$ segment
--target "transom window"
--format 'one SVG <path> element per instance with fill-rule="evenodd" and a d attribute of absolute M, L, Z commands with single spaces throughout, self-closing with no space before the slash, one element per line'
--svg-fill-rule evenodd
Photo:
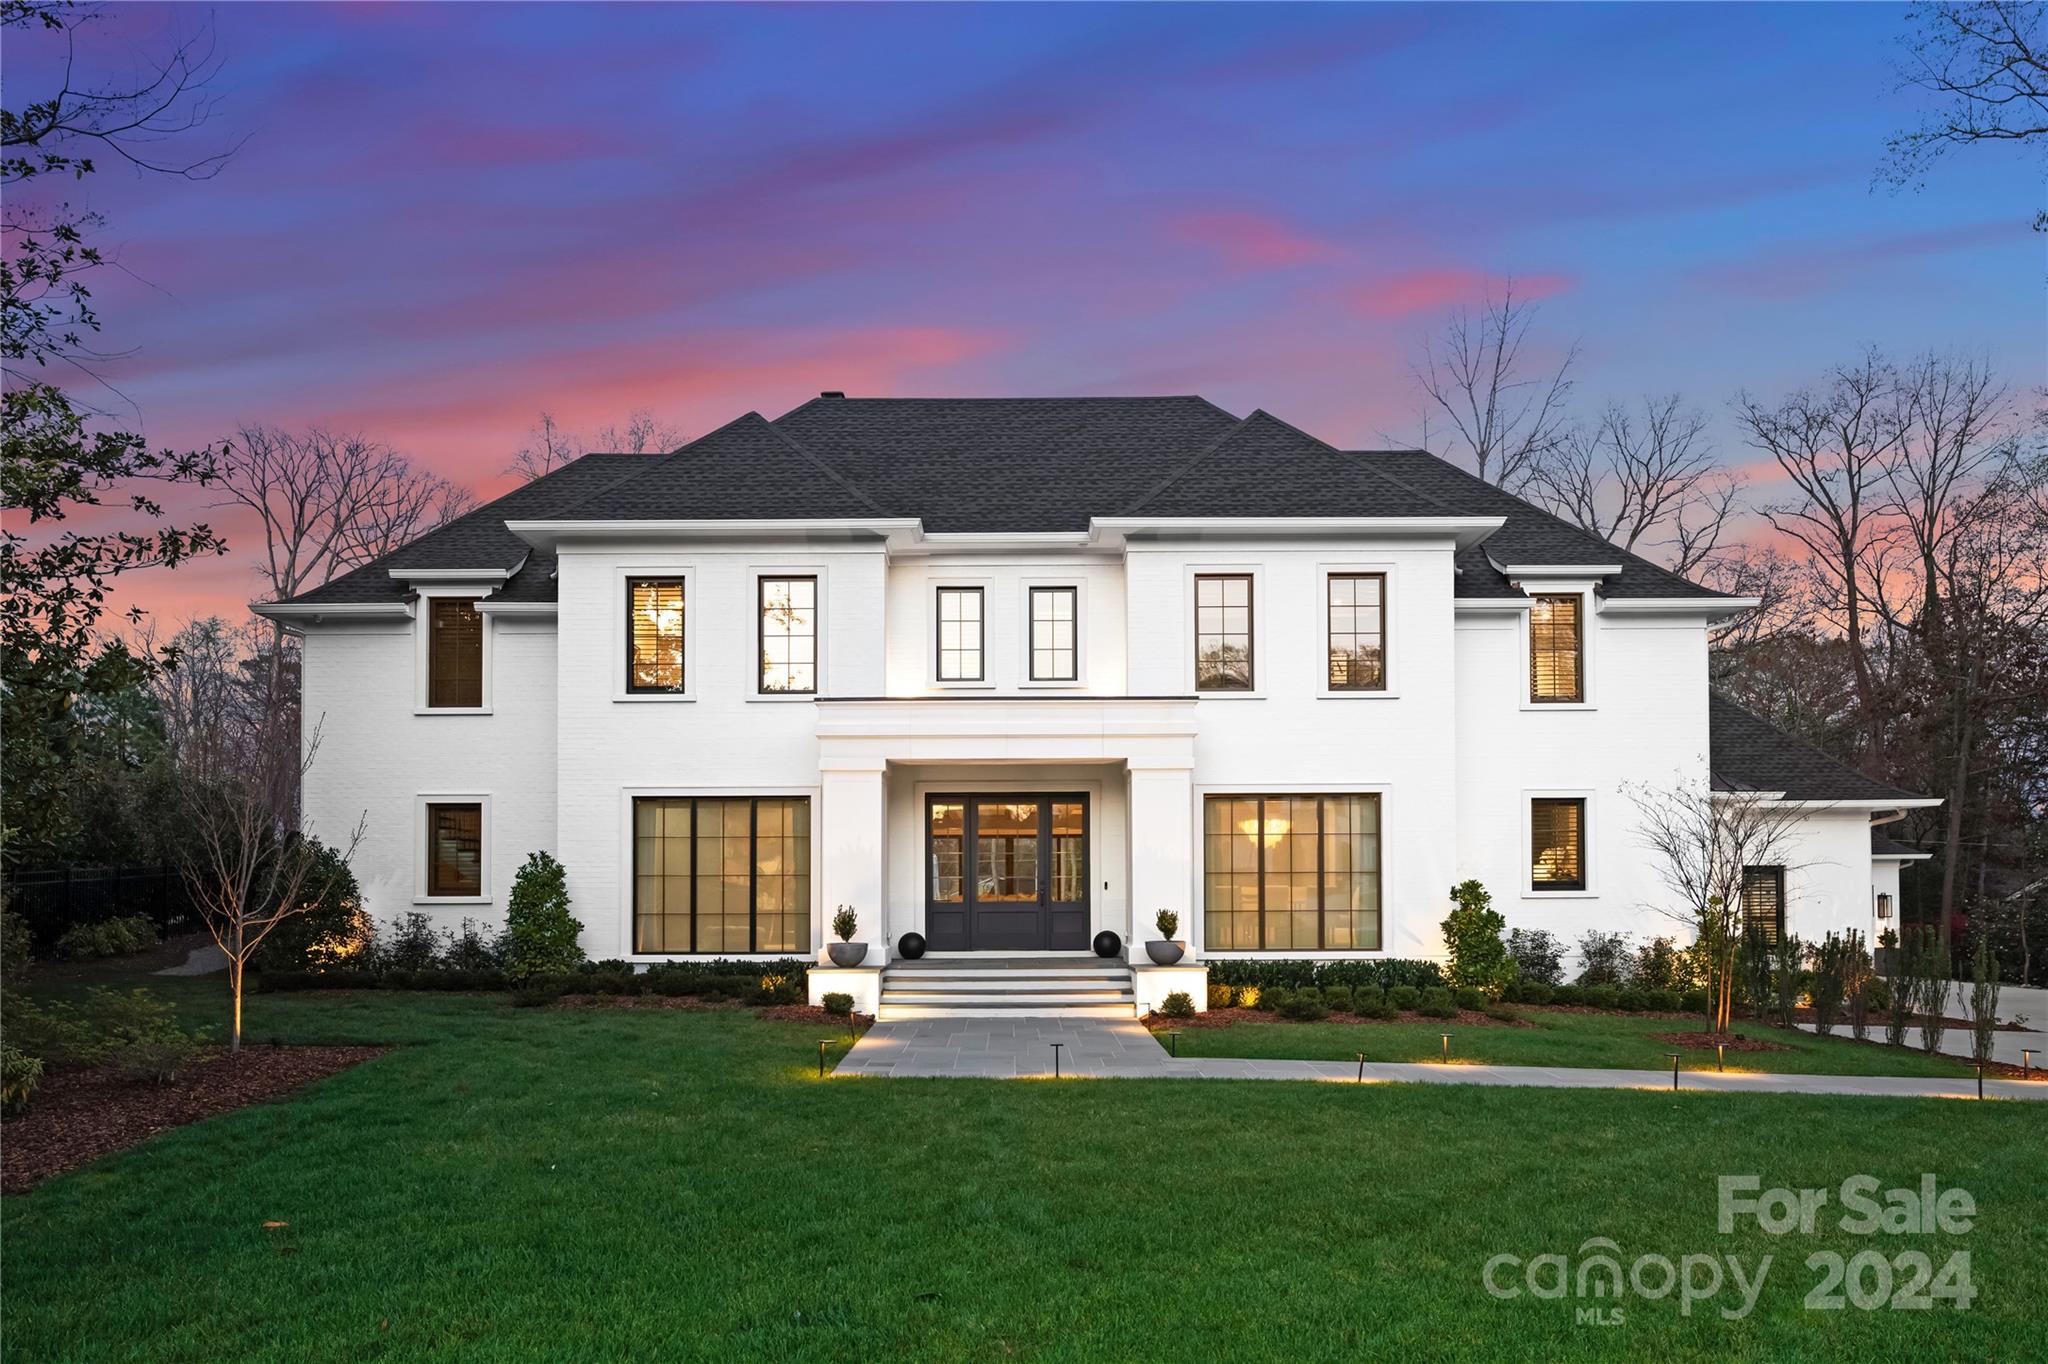
<path fill-rule="evenodd" d="M 1532 889 L 1538 891 L 1585 890 L 1585 819 L 1586 801 L 1582 798 L 1537 798 L 1531 803 Z"/>
<path fill-rule="evenodd" d="M 1380 804 L 1378 795 L 1322 795 L 1318 796 L 1212 796 L 1204 799 L 1205 943 L 1210 950 L 1375 950 L 1381 949 Z"/>
<path fill-rule="evenodd" d="M 482 858 L 482 804 L 475 802 L 454 803 L 429 803 L 426 807 L 427 831 L 427 894 L 431 897 L 476 897 L 482 894 L 483 875 Z"/>
<path fill-rule="evenodd" d="M 429 638 L 427 704 L 429 708 L 480 708 L 482 704 L 484 622 L 473 598 L 429 597 Z"/>
<path fill-rule="evenodd" d="M 785 694 L 815 693 L 817 684 L 817 578 L 808 576 L 759 579 L 760 639 L 760 670 L 759 688 L 762 693 Z"/>
<path fill-rule="evenodd" d="M 635 953 L 810 952 L 810 802 L 802 797 L 660 798 L 633 801 Z"/>
<path fill-rule="evenodd" d="M 984 679 L 984 640 L 983 589 L 979 587 L 942 587 L 937 590 L 937 675 L 940 681 L 979 681 Z"/>
<path fill-rule="evenodd" d="M 1530 616 L 1529 641 L 1531 701 L 1541 703 L 1576 703 L 1584 700 L 1583 675 L 1582 601 L 1579 595 L 1535 596 Z"/>
<path fill-rule="evenodd" d="M 1036 681 L 1077 681 L 1076 610 L 1077 590 L 1072 587 L 1032 587 L 1030 591 L 1030 679 Z"/>
<path fill-rule="evenodd" d="M 1745 866 L 1743 870 L 1740 910 L 1745 934 L 1760 935 L 1764 942 L 1775 945 L 1783 935 L 1785 906 L 1784 885 L 1784 868 L 1780 866 Z"/>
<path fill-rule="evenodd" d="M 1327 598 L 1328 654 L 1327 683 L 1329 690 L 1384 690 L 1386 686 L 1385 651 L 1385 577 L 1381 574 L 1331 574 L 1328 579 Z"/>
<path fill-rule="evenodd" d="M 627 691 L 634 693 L 682 693 L 685 689 L 685 581 L 680 578 L 637 578 L 628 580 L 627 623 Z"/>
<path fill-rule="evenodd" d="M 1252 579 L 1248 574 L 1202 575 L 1196 576 L 1195 685 L 1198 691 L 1250 690 L 1253 684 Z"/>

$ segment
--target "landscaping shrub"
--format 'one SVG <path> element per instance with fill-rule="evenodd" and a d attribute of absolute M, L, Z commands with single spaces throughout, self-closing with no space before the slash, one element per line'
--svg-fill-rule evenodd
<path fill-rule="evenodd" d="M 1519 1021 L 1521 1016 L 1502 1004 L 1494 1004 L 1488 1006 L 1484 1011 L 1487 1017 L 1502 1022 L 1514 1022 Z"/>
<path fill-rule="evenodd" d="M 363 906 L 359 886 L 351 868 L 339 852 L 314 839 L 307 840 L 314 858 L 300 900 L 311 907 L 282 919 L 265 938 L 252 961 L 259 972 L 347 970 L 367 967 L 376 961 L 376 923 Z"/>
<path fill-rule="evenodd" d="M 1831 930 L 1810 951 L 1812 965 L 1809 992 L 1816 1034 L 1831 1034 L 1841 1010 L 1850 969 L 1850 942 Z"/>
<path fill-rule="evenodd" d="M 1623 983 L 1629 963 L 1628 939 L 1622 934 L 1590 930 L 1582 936 L 1577 946 L 1582 968 L 1576 984 L 1583 986 L 1617 986 Z"/>
<path fill-rule="evenodd" d="M 1563 982 L 1562 960 L 1563 945 L 1556 935 L 1548 930 L 1526 930 L 1517 928 L 1511 931 L 1506 941 L 1506 949 L 1522 981 L 1553 986 Z"/>
<path fill-rule="evenodd" d="M 1609 1010 L 1613 1010 L 1619 1007 L 1619 989 L 1612 985 L 1581 985 L 1578 992 L 1579 1002 L 1588 1007 Z"/>
<path fill-rule="evenodd" d="M 563 991 L 560 978 L 548 977 L 536 977 L 520 983 L 511 991 L 511 1001 L 514 1006 L 523 1008 L 544 1007 L 559 999 Z"/>
<path fill-rule="evenodd" d="M 29 1000 L 8 996 L 5 1023 L 8 1043 L 26 1056 L 42 1058 L 55 1065 L 86 1067 L 110 1063 L 129 1073 L 161 1081 L 173 1079 L 204 1039 L 204 1033 L 188 1031 L 178 1024 L 173 1004 L 140 987 L 122 992 L 98 986 L 88 991 L 77 1008 L 57 1001 L 40 1006 Z"/>
<path fill-rule="evenodd" d="M 1952 987 L 1951 957 L 1948 949 L 1937 939 L 1930 939 L 1915 956 L 1919 983 L 1916 993 L 1922 1031 L 1921 1048 L 1930 1055 L 1938 1053 L 1946 1028 L 1946 1014 Z"/>
<path fill-rule="evenodd" d="M 1680 996 L 1679 1008 L 1683 1011 L 1688 1012 L 1706 1013 L 1709 1007 L 1708 991 L 1702 986 L 1685 990 Z"/>
<path fill-rule="evenodd" d="M 1422 991 L 1417 986 L 1403 984 L 1389 988 L 1386 993 L 1387 1002 L 1397 1011 L 1404 1012 L 1415 1009 L 1421 999 Z"/>
<path fill-rule="evenodd" d="M 850 994 L 842 992 L 827 992 L 821 998 L 822 1009 L 828 1014 L 839 1017 L 851 1016 L 853 1008 L 853 998 Z"/>
<path fill-rule="evenodd" d="M 9 979 L 16 979 L 27 970 L 32 961 L 32 941 L 30 929 L 25 919 L 9 911 L 0 911 L 0 974 Z"/>
<path fill-rule="evenodd" d="M 1774 1005 L 1773 970 L 1771 945 L 1757 926 L 1747 926 L 1737 950 L 1736 970 L 1746 1008 L 1753 1017 L 1760 1019 L 1766 1018 Z"/>
<path fill-rule="evenodd" d="M 1506 926 L 1504 918 L 1491 907 L 1491 897 L 1480 881 L 1468 879 L 1452 889 L 1456 906 L 1440 924 L 1449 957 L 1447 976 L 1451 986 L 1475 988 L 1494 997 L 1515 977 L 1515 965 L 1500 937 Z"/>
<path fill-rule="evenodd" d="M 1647 998 L 1646 1009 L 1664 1012 L 1679 1012 L 1685 1010 L 1685 999 L 1683 993 L 1675 988 L 1664 988 L 1645 991 Z M 1701 991 L 1702 1009 L 1704 1005 L 1704 991 Z"/>
<path fill-rule="evenodd" d="M 1354 991 L 1347 986 L 1335 985 L 1323 986 L 1320 993 L 1323 1004 L 1331 1012 L 1353 1012 Z"/>
<path fill-rule="evenodd" d="M 1805 973 L 1803 967 L 1805 947 L 1797 935 L 1788 932 L 1781 934 L 1772 955 L 1773 998 L 1778 1025 L 1788 1029 L 1794 1026 L 1796 1009 L 1803 987 Z"/>
<path fill-rule="evenodd" d="M 586 958 L 579 941 L 584 926 L 571 915 L 565 869 L 546 851 L 535 851 L 524 863 L 515 877 L 509 899 L 507 925 L 503 940 L 503 961 L 507 975 L 516 980 L 571 970 Z"/>
<path fill-rule="evenodd" d="M 1330 1011 L 1323 1001 L 1319 991 L 1305 990 L 1289 992 L 1288 997 L 1276 1006 L 1278 1012 L 1290 1021 L 1311 1022 L 1327 1018 Z"/>
<path fill-rule="evenodd" d="M 1295 990 L 1286 986 L 1277 986 L 1260 990 L 1256 1008 L 1262 1012 L 1277 1012 L 1290 1004 L 1295 994 Z"/>
<path fill-rule="evenodd" d="M 75 961 L 123 956 L 147 950 L 159 941 L 154 924 L 147 917 L 136 915 L 73 925 L 56 941 L 55 952 L 61 959 Z"/>
<path fill-rule="evenodd" d="M 1996 1014 L 2000 989 L 1998 964 L 1991 952 L 1987 934 L 1980 928 L 1977 935 L 1972 984 L 1969 997 L 1972 1057 L 1980 1066 L 1990 1063 L 1993 1057 L 1997 1020 Z"/>
<path fill-rule="evenodd" d="M 428 915 L 418 911 L 409 911 L 393 920 L 390 932 L 384 936 L 378 962 L 388 971 L 406 972 L 432 969 L 437 963 L 441 954 L 441 938 Z"/>
<path fill-rule="evenodd" d="M 1207 1002 L 1210 1009 L 1226 1009 L 1232 1007 L 1235 999 L 1235 992 L 1232 986 L 1216 982 L 1212 980 L 1207 987 Z"/>
<path fill-rule="evenodd" d="M 1196 1012 L 1191 996 L 1185 990 L 1168 993 L 1161 1002 L 1158 1012 L 1165 1018 L 1180 1020 L 1193 1018 Z"/>
<path fill-rule="evenodd" d="M 1433 987 L 1422 992 L 1415 1011 L 1426 1017 L 1437 1018 L 1451 1018 L 1457 1014 L 1457 1004 L 1450 990 L 1444 987 Z"/>
<path fill-rule="evenodd" d="M 1421 987 L 1445 984 L 1440 967 L 1435 962 L 1406 959 L 1319 961 L 1292 959 L 1264 960 L 1231 959 L 1209 963 L 1211 985 L 1303 988 L 1307 986 L 1345 985 L 1354 988 L 1367 983 L 1389 989 L 1400 984 Z M 1248 1007 L 1240 997 L 1239 1007 Z"/>
<path fill-rule="evenodd" d="M 1627 983 L 1646 990 L 1673 988 L 1680 984 L 1686 972 L 1684 955 L 1670 936 L 1657 936 L 1637 949 Z"/>
<path fill-rule="evenodd" d="M 1454 992 L 1454 998 L 1459 1010 L 1480 1011 L 1487 1007 L 1488 1000 L 1485 994 L 1477 988 L 1469 986 L 1458 987 Z"/>
<path fill-rule="evenodd" d="M 1641 1012 L 1651 1008 L 1649 992 L 1632 986 L 1617 990 L 1615 997 L 1615 1007 L 1627 1012 Z"/>
<path fill-rule="evenodd" d="M 1553 1002 L 1556 988 L 1553 983 L 1536 980 L 1518 980 L 1502 997 L 1511 1002 L 1538 1005 Z"/>
<path fill-rule="evenodd" d="M 0 1044 L 0 1111 L 7 1116 L 16 1116 L 25 1111 L 31 1096 L 40 1083 L 44 1064 L 40 1057 L 26 1054 L 10 1041 Z"/>
<path fill-rule="evenodd" d="M 1363 1016 L 1377 1017 L 1380 1010 L 1386 1009 L 1386 992 L 1377 985 L 1364 985 L 1356 988 L 1353 992 L 1353 1011 Z"/>
<path fill-rule="evenodd" d="M 443 950 L 441 964 L 447 971 L 465 973 L 498 973 L 502 962 L 505 937 L 466 917 L 461 924 L 460 930 L 447 938 Z"/>
<path fill-rule="evenodd" d="M 1585 1004 L 1583 987 L 1567 984 L 1554 987 L 1551 993 L 1550 1003 L 1559 1006 L 1579 1006 Z"/>

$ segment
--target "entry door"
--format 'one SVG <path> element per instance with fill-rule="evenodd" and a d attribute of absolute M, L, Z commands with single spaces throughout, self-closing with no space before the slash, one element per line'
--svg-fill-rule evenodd
<path fill-rule="evenodd" d="M 987 795 L 936 795 L 927 799 L 927 941 L 933 950 L 1048 951 L 1082 950 L 1089 944 L 1087 801 L 1085 795 L 1000 793 Z"/>

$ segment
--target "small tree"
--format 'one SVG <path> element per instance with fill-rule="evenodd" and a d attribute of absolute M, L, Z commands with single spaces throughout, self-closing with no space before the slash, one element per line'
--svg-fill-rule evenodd
<path fill-rule="evenodd" d="M 1480 881 L 1468 880 L 1455 887 L 1453 893 L 1457 906 L 1441 924 L 1449 959 L 1448 978 L 1453 987 L 1473 987 L 1497 997 L 1515 977 L 1515 965 L 1501 936 L 1506 927 L 1504 917 L 1491 908 L 1491 897 Z"/>
<path fill-rule="evenodd" d="M 1973 1057 L 1980 1066 L 1992 1062 L 1997 1020 L 1996 1014 L 1999 994 L 1999 973 L 1997 961 L 1990 951 L 1987 937 L 1980 932 L 1976 947 L 1970 1004 Z"/>
<path fill-rule="evenodd" d="M 1846 979 L 1851 941 L 1831 931 L 1812 950 L 1812 973 L 1809 989 L 1816 1033 L 1830 1034 L 1839 1016 L 1846 991 Z"/>
<path fill-rule="evenodd" d="M 515 876 L 508 906 L 508 921 L 503 941 L 504 969 L 512 980 L 569 972 L 586 958 L 579 941 L 584 925 L 570 914 L 570 898 L 566 889 L 566 870 L 545 850 L 533 852 Z"/>
<path fill-rule="evenodd" d="M 1947 946 L 1937 938 L 1931 937 L 1915 958 L 1919 980 L 1917 993 L 1921 1011 L 1922 1049 L 1929 1054 L 1938 1053 L 1946 1030 L 1946 1014 L 1952 990 L 1952 960 Z"/>
<path fill-rule="evenodd" d="M 338 851 L 311 838 L 315 860 L 302 895 L 308 907 L 305 912 L 287 918 L 274 929 L 255 958 L 260 969 L 303 970 L 318 971 L 369 966 L 376 948 L 375 922 L 362 904 L 360 889 L 352 870 Z"/>
<path fill-rule="evenodd" d="M 1582 986 L 1595 985 L 1617 986 L 1623 984 L 1631 958 L 1629 939 L 1625 934 L 1588 929 L 1581 937 L 1576 947 L 1581 967 L 1576 983 Z"/>
<path fill-rule="evenodd" d="M 1869 995 L 1874 981 L 1872 964 L 1861 933 L 1856 930 L 1848 930 L 1844 936 L 1846 946 L 1843 960 L 1842 983 L 1851 1034 L 1858 1041 L 1866 1039 L 1868 1028 Z"/>
<path fill-rule="evenodd" d="M 1888 999 L 1885 1038 L 1887 1045 L 1903 1046 L 1918 992 L 1918 976 L 1908 943 L 1898 934 L 1887 928 L 1880 939 L 1883 970 Z"/>
<path fill-rule="evenodd" d="M 1556 935 L 1548 930 L 1526 930 L 1517 928 L 1510 931 L 1506 942 L 1507 952 L 1514 961 L 1519 979 L 1555 986 L 1562 983 L 1562 947 Z"/>

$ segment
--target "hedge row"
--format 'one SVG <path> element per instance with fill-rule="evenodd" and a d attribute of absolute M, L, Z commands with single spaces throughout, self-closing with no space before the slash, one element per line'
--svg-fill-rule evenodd
<path fill-rule="evenodd" d="M 1210 984 L 1267 989 L 1284 988 L 1377 986 L 1384 990 L 1406 985 L 1419 989 L 1441 987 L 1447 984 L 1437 963 L 1423 960 L 1389 959 L 1321 961 L 1298 959 L 1253 960 L 1247 959 L 1213 959 L 1208 962 Z"/>
<path fill-rule="evenodd" d="M 778 1003 L 802 1000 L 810 962 L 786 958 L 768 962 L 752 962 L 723 959 L 659 963 L 640 971 L 621 959 L 584 963 L 576 972 L 537 978 L 517 986 L 502 971 L 445 969 L 359 971 L 347 970 L 264 972 L 257 979 L 262 992 L 321 990 L 518 991 L 547 998 L 574 993 L 695 995 L 704 994 L 719 997 L 764 997 L 763 1002 Z"/>
<path fill-rule="evenodd" d="M 1541 1005 L 1578 1006 L 1632 1012 L 1706 1012 L 1708 1002 L 1705 989 L 1649 989 L 1608 985 L 1551 985 L 1518 979 L 1506 987 L 1501 998 L 1508 1002 Z"/>

